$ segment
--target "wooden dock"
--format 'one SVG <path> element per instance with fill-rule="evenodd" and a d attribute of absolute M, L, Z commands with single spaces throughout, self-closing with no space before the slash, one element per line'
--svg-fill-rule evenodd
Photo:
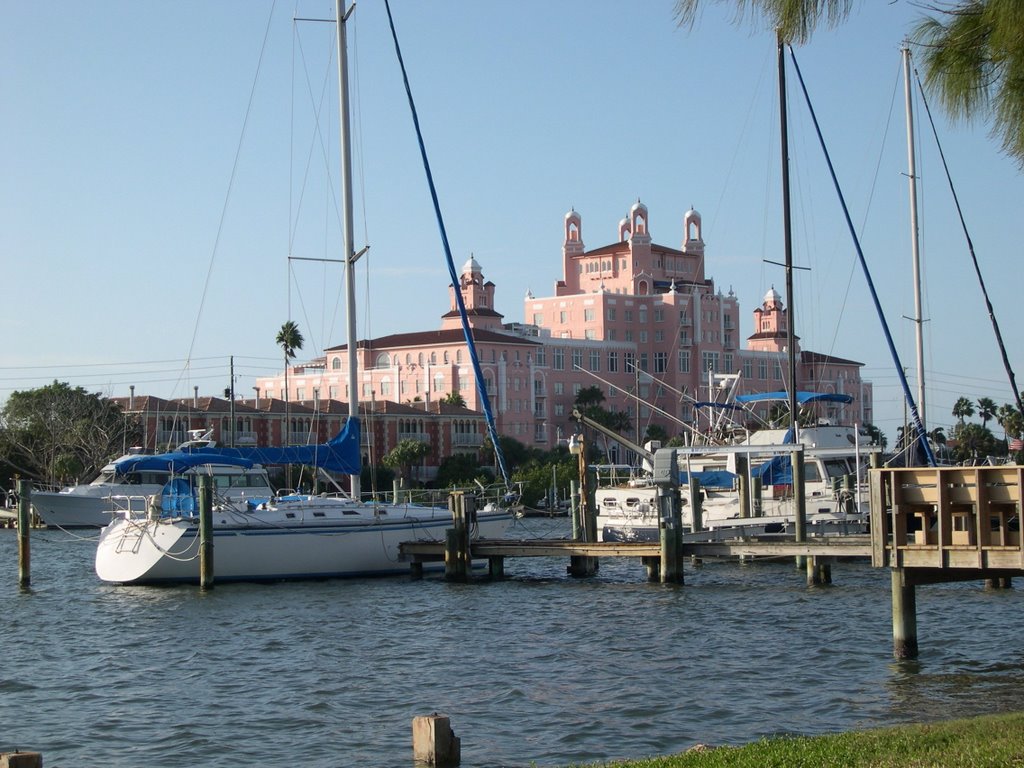
<path fill-rule="evenodd" d="M 872 560 L 873 566 L 891 568 L 894 655 L 900 658 L 916 658 L 918 651 L 915 586 L 967 580 L 982 580 L 991 588 L 1009 588 L 1012 577 L 1024 575 L 1024 542 L 1021 537 L 1022 493 L 1024 486 L 1024 466 L 994 466 L 884 469 L 871 471 L 871 502 Z"/>
<path fill-rule="evenodd" d="M 592 560 L 603 558 L 638 558 L 646 568 L 649 581 L 659 581 L 664 553 L 661 542 L 588 542 L 568 539 L 500 540 L 477 539 L 469 541 L 469 560 L 488 560 L 490 576 L 498 578 L 504 575 L 505 558 L 564 558 L 569 562 L 568 573 L 583 576 L 593 574 Z M 741 539 L 701 542 L 686 542 L 681 544 L 680 555 L 695 558 L 733 558 L 744 559 L 796 557 L 806 558 L 809 585 L 830 582 L 829 565 L 836 560 L 853 558 L 868 559 L 873 554 L 870 538 L 864 535 L 819 537 L 802 542 L 778 538 L 764 539 Z M 401 556 L 410 563 L 411 573 L 421 576 L 423 563 L 446 561 L 452 557 L 445 542 L 408 542 L 400 545 Z"/>

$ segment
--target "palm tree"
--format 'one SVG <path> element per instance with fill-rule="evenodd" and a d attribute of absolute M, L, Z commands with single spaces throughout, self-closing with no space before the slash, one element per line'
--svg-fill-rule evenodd
<path fill-rule="evenodd" d="M 983 422 L 982 426 L 987 426 L 987 421 L 993 418 L 997 414 L 998 407 L 994 401 L 988 397 L 980 397 L 977 402 L 977 413 Z"/>
<path fill-rule="evenodd" d="M 965 397 L 961 396 L 955 402 L 952 409 L 952 415 L 958 418 L 961 425 L 963 425 L 965 418 L 973 416 L 975 412 L 973 403 Z"/>
<path fill-rule="evenodd" d="M 926 83 L 938 94 L 940 102 L 952 117 L 962 119 L 985 115 L 992 121 L 992 134 L 1001 138 L 1003 150 L 1024 168 L 1024 79 L 1018 75 L 1024 68 L 1024 47 L 1020 43 L 1023 20 L 1018 3 L 999 0 L 950 0 L 950 2 L 921 4 L 933 15 L 923 17 L 912 34 L 922 51 Z M 853 0 L 714 0 L 735 6 L 737 21 L 751 17 L 778 31 L 781 40 L 788 43 L 806 43 L 822 20 L 831 27 L 845 20 L 857 3 Z M 712 0 L 676 0 L 676 15 L 681 25 L 693 26 L 700 12 Z"/>
<path fill-rule="evenodd" d="M 289 394 L 288 375 L 289 363 L 295 356 L 296 351 L 301 350 L 304 343 L 304 338 L 295 322 L 289 319 L 281 327 L 275 338 L 275 343 L 282 348 L 284 356 L 284 376 L 285 423 L 286 433 L 282 444 L 287 444 L 290 438 L 289 409 Z"/>

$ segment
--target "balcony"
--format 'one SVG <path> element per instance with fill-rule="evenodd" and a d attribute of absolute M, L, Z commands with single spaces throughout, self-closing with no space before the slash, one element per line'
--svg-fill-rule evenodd
<path fill-rule="evenodd" d="M 409 440 L 426 443 L 429 442 L 429 437 L 426 433 L 420 432 L 409 432 L 399 431 L 397 435 L 398 441 Z"/>
<path fill-rule="evenodd" d="M 483 434 L 472 433 L 461 433 L 453 436 L 452 442 L 455 447 L 479 447 L 483 445 L 484 439 Z"/>

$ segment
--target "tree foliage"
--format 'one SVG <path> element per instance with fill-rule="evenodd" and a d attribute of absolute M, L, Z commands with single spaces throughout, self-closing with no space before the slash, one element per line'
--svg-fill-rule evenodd
<path fill-rule="evenodd" d="M 938 96 L 939 102 L 953 119 L 971 120 L 980 117 L 991 122 L 993 137 L 1000 141 L 1003 149 L 1020 167 L 1024 169 L 1024 14 L 1020 0 L 935 0 L 920 5 L 928 14 L 921 17 L 912 31 L 912 37 L 922 55 L 926 87 Z M 782 41 L 793 44 L 806 43 L 819 25 L 836 26 L 847 18 L 855 5 L 867 6 L 874 3 L 856 3 L 852 0 L 676 0 L 676 14 L 681 26 L 694 26 L 701 9 L 711 2 L 734 6 L 736 23 L 751 22 L 778 31 Z"/>
<path fill-rule="evenodd" d="M 386 467 L 396 470 L 401 478 L 410 479 L 412 467 L 422 461 L 423 457 L 429 453 L 429 446 L 425 443 L 418 440 L 408 439 L 403 439 L 390 451 L 383 457 L 382 464 Z"/>
<path fill-rule="evenodd" d="M 110 460 L 141 441 L 142 429 L 136 421 L 128 418 L 114 402 L 79 387 L 71 387 L 68 383 L 56 381 L 52 384 L 31 390 L 13 392 L 0 412 L 0 456 L 18 472 L 44 483 L 63 483 L 92 477 Z"/>
<path fill-rule="evenodd" d="M 466 407 L 466 401 L 463 395 L 459 392 L 453 390 L 445 395 L 440 402 L 450 405 Z"/>

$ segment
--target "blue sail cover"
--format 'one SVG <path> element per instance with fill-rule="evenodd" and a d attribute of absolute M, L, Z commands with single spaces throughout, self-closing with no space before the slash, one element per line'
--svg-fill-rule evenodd
<path fill-rule="evenodd" d="M 225 456 L 213 453 L 210 449 L 198 449 L 194 452 L 177 451 L 163 454 L 133 456 L 119 461 L 114 464 L 115 475 L 121 476 L 133 471 L 165 471 L 173 473 L 180 473 L 197 466 L 212 464 L 230 465 L 245 468 L 251 468 L 255 462 L 246 458 Z"/>
<path fill-rule="evenodd" d="M 280 447 L 210 448 L 197 449 L 197 453 L 225 458 L 237 458 L 265 465 L 287 464 L 313 466 L 332 472 L 354 475 L 358 475 L 361 470 L 360 435 L 360 423 L 358 418 L 349 418 L 341 432 L 326 443 L 310 445 L 296 445 Z"/>
<path fill-rule="evenodd" d="M 700 482 L 702 487 L 706 488 L 723 489 L 733 489 L 737 475 L 726 470 L 707 470 L 699 472 L 693 472 L 692 477 Z M 679 479 L 680 483 L 687 484 L 692 473 L 680 472 Z"/>
<path fill-rule="evenodd" d="M 796 394 L 797 403 L 801 405 L 817 402 L 827 402 L 850 403 L 853 399 L 851 395 L 843 394 L 808 392 L 798 392 Z M 735 398 L 738 403 L 745 403 L 776 401 L 788 401 L 789 393 L 784 391 L 776 391 L 774 392 L 756 393 L 744 395 L 740 395 Z"/>
<path fill-rule="evenodd" d="M 788 455 L 779 455 L 764 463 L 752 471 L 752 476 L 760 479 L 763 485 L 792 485 L 792 458 Z"/>

